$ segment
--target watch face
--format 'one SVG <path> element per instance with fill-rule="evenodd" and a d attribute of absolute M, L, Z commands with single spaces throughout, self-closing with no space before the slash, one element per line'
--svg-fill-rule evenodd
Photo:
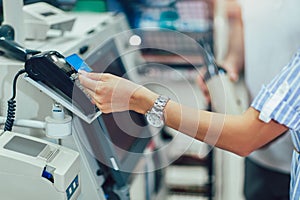
<path fill-rule="evenodd" d="M 164 123 L 163 122 L 163 121 L 160 116 L 155 113 L 150 113 L 146 115 L 147 120 L 149 124 L 155 127 L 162 127 Z"/>

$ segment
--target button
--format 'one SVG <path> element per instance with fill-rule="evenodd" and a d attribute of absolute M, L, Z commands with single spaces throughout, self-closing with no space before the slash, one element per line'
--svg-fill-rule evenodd
<path fill-rule="evenodd" d="M 89 46 L 87 45 L 85 45 L 79 48 L 79 54 L 83 54 L 86 53 L 89 48 Z"/>

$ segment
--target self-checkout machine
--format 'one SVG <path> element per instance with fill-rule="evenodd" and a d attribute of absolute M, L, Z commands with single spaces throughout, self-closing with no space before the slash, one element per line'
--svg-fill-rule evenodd
<path fill-rule="evenodd" d="M 42 199 L 78 199 L 81 190 L 79 154 L 75 151 L 52 142 L 56 141 L 45 137 L 44 131 L 40 131 L 46 128 L 46 124 L 42 123 L 49 112 L 53 104 L 53 100 L 38 91 L 25 81 L 21 79 L 18 81 L 17 94 L 17 108 L 16 113 L 18 118 L 23 120 L 16 120 L 15 123 L 14 132 L 6 131 L 1 131 L 1 191 L 3 199 L 31 199 L 35 197 Z M 1 57 L 1 115 L 6 117 L 7 101 L 12 94 L 12 81 L 15 74 L 24 66 L 24 62 L 11 58 Z M 44 45 L 48 41 L 22 41 L 21 34 L 16 32 L 16 38 L 17 42 L 23 45 L 38 49 L 39 47 Z M 5 1 L 3 6 L 16 9 L 16 4 L 12 5 L 16 1 Z M 11 45 L 10 40 L 6 45 Z M 5 23 L 9 24 L 9 19 Z M 14 27 L 16 31 L 20 29 Z M 14 113 L 14 110 L 9 111 Z"/>
<path fill-rule="evenodd" d="M 83 58 L 96 48 L 101 43 L 116 34 L 123 29 L 127 29 L 128 27 L 125 17 L 121 14 L 108 13 L 104 14 L 97 14 L 84 13 L 80 14 L 75 14 L 76 18 L 72 31 L 58 36 L 56 32 L 52 33 L 43 40 L 26 40 L 24 44 L 27 48 L 36 49 L 42 51 L 55 50 L 65 55 L 69 55 L 73 53 L 77 53 Z M 92 147 L 82 146 L 82 137 L 77 134 L 73 134 L 72 136 L 66 137 L 60 141 L 62 145 L 78 151 L 81 158 L 80 168 L 81 180 L 81 193 L 78 199 L 107 199 L 101 187 L 105 179 L 102 175 L 101 169 L 97 160 L 90 154 L 89 149 Z M 53 97 L 49 98 L 49 94 L 44 91 L 42 87 L 40 88 L 29 81 L 24 79 L 19 79 L 17 86 L 17 100 L 16 119 L 33 119 L 37 121 L 43 121 L 48 116 L 54 102 Z M 12 86 L 12 81 L 15 74 L 24 66 L 24 62 L 5 57 L 1 57 L 1 69 L 2 73 L 0 74 L 1 82 L 1 115 L 6 116 L 6 101 L 11 97 L 10 89 Z M 34 142 L 38 146 L 42 146 L 46 145 L 48 149 L 53 149 L 48 141 L 52 142 L 56 140 L 46 138 L 43 130 L 35 128 L 30 128 L 20 125 L 21 127 L 14 127 L 14 131 L 30 136 L 45 140 L 45 144 L 39 140 Z M 120 48 L 123 44 L 123 38 L 116 41 L 116 45 Z M 78 134 L 80 127 L 76 127 L 74 132 L 74 126 L 72 132 Z M 43 151 L 36 153 L 38 158 L 42 157 Z M 75 115 L 73 120 L 78 121 L 82 120 Z M 135 59 L 126 59 L 129 63 Z M 50 17 L 54 13 L 47 15 L 44 17 Z M 17 141 L 12 144 L 18 144 L 21 142 Z M 110 155 L 111 158 L 116 155 Z M 124 49 L 128 45 L 124 45 Z M 124 191 L 125 196 L 127 191 Z M 48 13 L 44 11 L 42 13 Z M 58 100 L 54 98 L 56 102 Z M 114 161 L 111 159 L 110 162 Z"/>

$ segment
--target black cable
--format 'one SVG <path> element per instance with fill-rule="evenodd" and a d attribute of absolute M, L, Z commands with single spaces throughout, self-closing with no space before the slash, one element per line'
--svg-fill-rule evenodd
<path fill-rule="evenodd" d="M 16 106 L 16 101 L 14 100 L 16 96 L 16 86 L 18 77 L 22 74 L 26 72 L 24 69 L 22 70 L 20 70 L 15 76 L 13 82 L 13 94 L 11 98 L 11 99 L 8 100 L 8 104 L 7 117 L 5 124 L 4 131 L 11 131 L 14 123 L 15 114 Z"/>

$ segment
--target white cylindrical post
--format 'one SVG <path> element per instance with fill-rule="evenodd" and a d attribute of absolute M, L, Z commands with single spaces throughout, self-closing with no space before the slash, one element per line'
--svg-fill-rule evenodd
<path fill-rule="evenodd" d="M 46 136 L 50 138 L 61 139 L 67 136 L 71 135 L 71 129 L 72 117 L 68 115 L 65 115 L 64 112 L 63 107 L 58 103 L 54 103 L 54 104 L 52 108 L 52 116 L 48 116 L 45 118 L 46 124 L 46 129 L 45 127 L 46 135 Z"/>
<path fill-rule="evenodd" d="M 12 26 L 14 28 L 15 34 L 15 40 L 18 44 L 23 45 L 24 45 L 25 39 L 24 19 L 23 8 L 24 5 L 23 0 L 3 0 L 3 24 L 7 24 Z"/>

